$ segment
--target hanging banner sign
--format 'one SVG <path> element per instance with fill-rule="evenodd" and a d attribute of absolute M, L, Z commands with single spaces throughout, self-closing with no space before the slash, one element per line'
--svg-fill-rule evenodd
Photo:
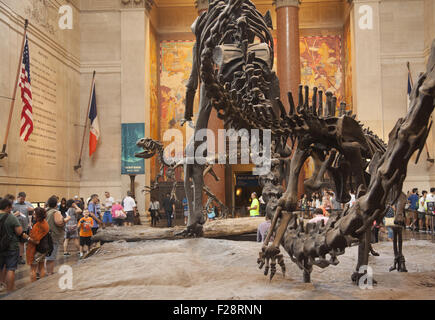
<path fill-rule="evenodd" d="M 131 174 L 145 174 L 145 168 L 144 159 L 139 158 L 135 157 L 135 153 L 138 153 L 144 151 L 135 145 L 137 141 L 145 136 L 145 128 L 144 123 L 127 123 L 122 125 L 122 142 L 121 165 L 121 173 L 126 175 Z"/>

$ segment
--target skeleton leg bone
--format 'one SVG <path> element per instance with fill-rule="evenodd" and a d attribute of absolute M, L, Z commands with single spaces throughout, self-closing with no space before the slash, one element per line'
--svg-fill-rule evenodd
<path fill-rule="evenodd" d="M 203 214 L 203 193 L 204 179 L 203 175 L 205 166 L 197 163 L 195 159 L 197 148 L 201 145 L 202 141 L 195 141 L 195 138 L 199 130 L 206 129 L 208 125 L 210 114 L 212 108 L 208 98 L 206 96 L 205 85 L 201 83 L 201 89 L 200 108 L 198 117 L 195 128 L 193 139 L 189 144 L 189 150 L 186 150 L 188 154 L 192 159 L 194 163 L 190 163 L 184 164 L 187 168 L 186 172 L 190 175 L 185 176 L 185 185 L 189 186 L 189 180 L 193 179 L 193 198 L 191 203 L 189 200 L 189 214 L 187 230 L 189 235 L 198 236 L 202 236 L 202 227 L 205 221 Z"/>
<path fill-rule="evenodd" d="M 290 168 L 289 184 L 286 192 L 279 201 L 278 207 L 273 219 L 270 229 L 272 232 L 269 232 L 261 252 L 258 261 L 260 268 L 265 264 L 266 265 L 265 276 L 268 273 L 270 260 L 272 261 L 271 270 L 271 279 L 272 279 L 276 271 L 275 267 L 277 258 L 282 268 L 283 262 L 278 258 L 280 253 L 279 247 L 284 236 L 284 234 L 296 208 L 297 198 L 298 177 L 304 163 L 309 155 L 309 151 L 303 143 L 299 143 L 297 149 L 296 149 L 291 161 Z M 273 243 L 267 247 L 271 234 L 275 228 L 278 221 L 278 216 L 280 220 Z"/>

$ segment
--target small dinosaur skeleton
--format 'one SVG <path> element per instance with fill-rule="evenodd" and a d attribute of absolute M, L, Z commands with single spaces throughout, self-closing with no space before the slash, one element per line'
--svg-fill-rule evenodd
<path fill-rule="evenodd" d="M 168 159 L 164 157 L 164 148 L 162 142 L 148 138 L 142 138 L 137 141 L 136 145 L 144 150 L 143 151 L 135 154 L 135 157 L 146 159 L 149 159 L 156 155 L 160 166 L 159 171 L 151 186 L 145 186 L 144 192 L 150 192 L 158 187 L 160 179 L 166 175 L 166 179 L 169 181 L 173 181 L 173 185 L 170 197 L 176 199 L 176 188 L 177 182 L 175 178 L 175 170 L 184 164 L 184 161 L 177 162 L 173 159 Z M 219 218 L 226 218 L 229 213 L 228 207 L 220 201 L 210 189 L 205 184 L 202 189 L 208 197 L 206 208 L 214 202 L 219 206 L 221 214 Z M 219 179 L 213 170 L 212 165 L 206 163 L 206 168 L 204 171 L 204 176 L 208 174 L 212 175 L 217 182 Z"/>

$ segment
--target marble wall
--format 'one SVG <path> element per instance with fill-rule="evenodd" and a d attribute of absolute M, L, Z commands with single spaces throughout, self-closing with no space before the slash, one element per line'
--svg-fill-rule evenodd
<path fill-rule="evenodd" d="M 25 191 L 31 201 L 44 201 L 52 194 L 71 197 L 78 193 L 80 177 L 74 172 L 73 167 L 78 159 L 79 136 L 75 132 L 80 129 L 79 113 L 80 95 L 80 17 L 77 1 L 68 1 L 72 10 L 73 30 L 61 30 L 58 25 L 59 16 L 58 8 L 68 2 L 63 0 L 1 0 L 0 5 L 0 78 L 0 138 L 3 142 L 10 104 L 10 100 L 13 90 L 21 48 L 24 20 L 29 19 L 28 33 L 30 57 L 30 74 L 32 83 L 34 131 L 27 144 L 19 139 L 20 117 L 22 106 L 19 88 L 17 92 L 7 149 L 8 157 L 0 161 L 0 195 L 7 193 L 16 194 L 20 191 Z"/>
<path fill-rule="evenodd" d="M 399 118 L 405 116 L 407 111 L 407 87 L 408 71 L 405 63 L 409 62 L 413 79 L 416 81 L 419 73 L 424 71 L 428 53 L 428 39 L 433 37 L 435 33 L 430 34 L 432 20 L 432 4 L 422 0 L 354 0 L 350 10 L 350 14 L 353 32 L 352 36 L 353 75 L 353 99 L 358 118 L 387 142 L 389 133 Z M 426 152 L 424 152 L 418 164 L 414 164 L 415 154 L 408 166 L 408 176 L 404 184 L 404 189 L 408 190 L 415 186 L 425 190 L 434 185 L 435 167 L 426 161 Z M 369 29 L 361 28 L 359 23 L 363 14 L 359 11 L 362 6 L 371 8 L 373 15 L 373 27 Z M 432 157 L 435 152 L 433 134 L 428 140 L 428 149 Z"/>
<path fill-rule="evenodd" d="M 10 99 L 2 98 L 11 96 L 19 57 L 24 19 L 29 18 L 29 42 L 34 108 L 35 131 L 28 143 L 20 141 L 18 135 L 21 107 L 18 99 L 14 112 L 8 148 L 9 157 L 0 161 L 0 194 L 26 191 L 30 201 L 45 201 L 52 193 L 67 198 L 79 195 L 86 198 L 93 193 L 103 194 L 107 189 L 116 199 L 121 199 L 130 188 L 130 176 L 121 176 L 120 160 L 121 154 L 121 123 L 138 122 L 146 123 L 146 134 L 149 133 L 149 71 L 145 66 L 149 61 L 148 44 L 149 17 L 145 7 L 123 7 L 119 0 L 68 1 L 64 0 L 0 0 L 0 72 L 9 76 L 0 78 L 0 106 L 1 110 L 0 127 L 5 128 Z M 96 95 L 101 134 L 96 153 L 90 159 L 88 155 L 88 128 L 86 132 L 81 169 L 74 172 L 73 167 L 78 161 L 87 111 L 92 74 L 96 70 Z M 67 3 L 73 7 L 73 30 L 61 30 L 58 26 L 58 7 Z M 140 192 L 149 177 L 149 166 L 147 162 L 146 174 L 137 176 L 135 188 L 140 210 L 145 212 L 145 196 Z M 0 137 L 3 141 L 4 132 L 0 132 Z"/>
<path fill-rule="evenodd" d="M 97 2 L 82 7 L 81 18 L 81 55 L 82 71 L 80 84 L 81 90 L 81 120 L 83 124 L 87 113 L 88 92 L 90 87 L 93 69 L 96 71 L 96 81 L 97 101 L 101 132 L 101 138 L 96 153 L 89 159 L 86 145 L 80 184 L 80 194 L 87 195 L 95 192 L 101 196 L 107 189 L 115 199 L 122 199 L 130 188 L 130 176 L 121 174 L 121 123 L 145 123 L 145 135 L 149 134 L 149 82 L 149 71 L 146 65 L 149 54 L 147 50 L 149 21 L 145 8 L 124 8 L 119 6 L 121 2 L 112 0 L 106 0 L 106 7 Z M 146 183 L 149 170 L 149 161 L 145 164 L 146 174 L 135 176 L 135 190 L 138 207 L 141 212 L 145 212 L 145 198 L 141 191 Z"/>
<path fill-rule="evenodd" d="M 425 17 L 424 15 L 425 27 L 425 33 L 424 58 L 426 62 L 429 57 L 431 45 L 435 38 L 435 4 L 433 0 L 424 0 L 424 9 Z M 435 156 L 435 130 L 432 128 L 428 144 L 430 153 L 433 159 Z M 435 169 L 432 167 L 430 172 L 431 172 L 429 179 L 430 181 L 430 185 L 433 186 L 435 185 L 435 172 L 434 174 Z"/>
<path fill-rule="evenodd" d="M 425 14 L 425 1 L 407 0 L 399 1 L 381 1 L 380 6 L 381 67 L 382 81 L 382 94 L 383 124 L 386 136 L 390 132 L 399 117 L 407 115 L 407 87 L 408 71 L 405 63 L 410 63 L 412 77 L 415 83 L 420 73 L 426 70 L 425 50 L 428 42 L 427 37 L 434 38 L 435 32 L 430 37 L 425 32 L 426 26 L 430 21 L 422 18 Z M 415 186 L 422 190 L 435 185 L 435 167 L 427 161 L 426 151 L 425 149 L 417 166 L 415 162 L 416 153 L 412 158 L 408 166 L 408 175 L 403 188 L 407 190 Z M 427 144 L 431 157 L 435 156 L 433 136 L 428 138 Z"/>
<path fill-rule="evenodd" d="M 81 17 L 81 69 L 80 88 L 81 92 L 80 101 L 80 123 L 84 124 L 86 118 L 93 70 L 97 71 L 95 80 L 98 114 L 100 123 L 101 137 L 94 155 L 89 159 L 87 139 L 85 143 L 80 179 L 80 194 L 85 198 L 94 192 L 100 195 L 107 190 L 116 198 L 120 198 L 122 193 L 120 180 L 121 134 L 121 35 L 121 17 L 119 11 L 108 9 L 100 9 L 96 12 L 89 8 L 82 8 Z"/>

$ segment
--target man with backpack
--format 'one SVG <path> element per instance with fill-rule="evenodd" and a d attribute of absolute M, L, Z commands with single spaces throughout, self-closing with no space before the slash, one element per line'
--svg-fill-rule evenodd
<path fill-rule="evenodd" d="M 23 229 L 23 233 L 28 234 L 30 233 L 31 226 L 31 222 L 34 209 L 31 203 L 26 200 L 26 192 L 18 192 L 18 196 L 16 201 L 13 201 L 12 212 L 18 219 L 21 224 Z M 20 247 L 20 253 L 19 264 L 26 264 L 23 258 L 25 250 L 24 247 L 24 241 L 20 241 L 19 245 Z"/>
<path fill-rule="evenodd" d="M 12 206 L 12 202 L 7 198 L 0 200 L 0 284 L 3 288 L 0 287 L 0 293 L 5 286 L 5 282 L 7 292 L 10 292 L 14 290 L 15 282 L 15 271 L 17 268 L 19 257 L 19 238 L 22 234 L 26 241 L 30 238 L 27 234 L 23 234 L 23 231 L 22 227 L 17 217 L 11 214 Z"/>
<path fill-rule="evenodd" d="M 52 238 L 53 244 L 53 249 L 50 255 L 45 257 L 46 263 L 47 275 L 52 275 L 54 272 L 54 264 L 57 258 L 58 248 L 63 244 L 65 229 L 64 231 L 65 225 L 71 218 L 70 216 L 63 218 L 62 214 L 57 209 L 57 199 L 54 195 L 48 199 L 47 204 L 48 208 L 46 213 L 47 215 L 46 221 L 47 220 L 49 226 L 49 230 Z"/>

